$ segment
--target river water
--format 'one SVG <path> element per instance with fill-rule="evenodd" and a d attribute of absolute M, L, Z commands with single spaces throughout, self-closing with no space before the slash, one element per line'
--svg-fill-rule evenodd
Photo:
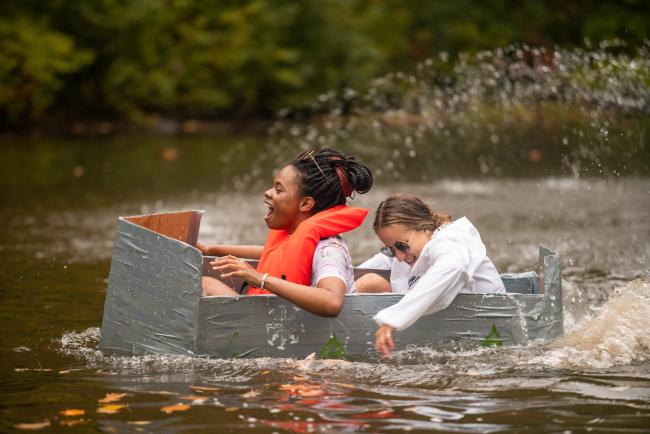
<path fill-rule="evenodd" d="M 347 134 L 356 127 L 324 119 L 318 127 L 275 126 L 271 135 L 239 134 L 170 137 L 142 136 L 92 140 L 4 139 L 0 154 L 0 361 L 0 432 L 38 429 L 49 432 L 364 432 L 561 432 L 650 433 L 650 222 L 650 184 L 646 117 L 627 115 L 617 123 L 607 111 L 587 112 L 587 125 L 557 123 L 504 136 L 504 131 L 486 124 L 486 146 L 476 146 L 469 138 L 480 131 L 435 123 L 421 129 L 427 118 L 391 114 L 378 129 L 373 120 L 370 134 Z M 378 181 L 370 193 L 357 197 L 352 203 L 372 209 L 386 196 L 396 192 L 413 192 L 457 217 L 466 216 L 478 227 L 491 257 L 501 272 L 532 270 L 540 243 L 563 255 L 565 337 L 513 347 L 475 348 L 450 345 L 405 350 L 384 361 L 374 358 L 353 361 L 264 359 L 226 360 L 165 356 L 119 357 L 104 355 L 97 348 L 117 216 L 181 209 L 205 209 L 200 238 L 203 242 L 261 243 L 264 239 L 262 192 L 281 163 L 306 146 L 344 140 L 342 149 L 360 156 L 375 172 Z M 346 237 L 355 263 L 374 253 L 380 245 L 367 224 Z"/>

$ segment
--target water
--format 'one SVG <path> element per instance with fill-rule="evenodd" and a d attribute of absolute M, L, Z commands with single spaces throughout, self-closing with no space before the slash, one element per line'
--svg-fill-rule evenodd
<path fill-rule="evenodd" d="M 415 79 L 420 97 L 417 108 L 400 98 L 392 103 L 402 110 L 398 123 L 391 107 L 354 103 L 351 117 L 339 118 L 329 99 L 326 116 L 307 125 L 288 121 L 273 127 L 271 136 L 250 134 L 196 137 L 124 137 L 92 140 L 6 139 L 0 151 L 0 261 L 0 432 L 11 432 L 22 423 L 43 423 L 43 431 L 118 432 L 423 432 L 650 432 L 650 280 L 647 273 L 650 251 L 647 89 L 634 79 L 647 69 L 643 55 L 627 59 L 599 49 L 580 54 L 600 59 L 602 74 L 617 79 L 605 91 L 581 90 L 576 83 L 554 94 L 544 75 L 525 82 L 539 85 L 538 93 L 510 92 L 497 103 L 486 96 L 476 97 L 502 113 L 525 96 L 540 109 L 542 130 L 537 121 L 510 130 L 503 118 L 487 123 L 488 112 L 475 110 L 476 119 L 466 119 L 462 88 L 436 85 L 423 72 Z M 108 357 L 97 350 L 116 216 L 147 212 L 193 208 L 205 210 L 200 239 L 207 242 L 258 243 L 264 239 L 262 189 L 271 179 L 273 170 L 304 146 L 329 142 L 360 156 L 378 173 L 376 187 L 367 195 L 356 197 L 355 203 L 373 209 L 385 195 L 400 191 L 416 193 L 457 217 L 465 215 L 479 228 L 491 258 L 502 273 L 532 269 L 540 242 L 561 252 L 565 293 L 565 336 L 552 342 L 505 348 L 476 348 L 451 345 L 409 349 L 384 362 L 374 358 L 351 361 L 270 359 L 222 360 L 166 356 Z M 347 237 L 355 263 L 375 252 L 379 245 L 367 224 Z M 457 119 L 439 129 L 434 94 L 438 88 L 459 99 L 446 119 Z M 561 113 L 578 113 L 570 125 L 544 111 L 545 92 L 562 101 Z M 602 66 L 615 61 L 635 68 L 620 74 Z M 496 60 L 476 61 L 477 69 L 490 71 Z M 469 61 L 460 70 L 485 80 Z M 84 415 L 66 416 L 59 413 L 67 409 L 85 410 Z M 109 393 L 123 394 L 110 403 L 98 402 Z M 414 124 L 404 125 L 404 112 L 417 117 Z M 578 102 L 566 93 L 591 96 Z M 624 139 L 616 139 L 612 131 L 624 131 Z"/>

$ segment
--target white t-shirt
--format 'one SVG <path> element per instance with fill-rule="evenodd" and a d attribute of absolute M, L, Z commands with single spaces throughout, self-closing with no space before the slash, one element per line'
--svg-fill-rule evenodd
<path fill-rule="evenodd" d="M 318 242 L 314 253 L 312 267 L 312 277 L 311 286 L 316 286 L 320 280 L 326 277 L 337 277 L 345 283 L 346 289 L 346 294 L 354 291 L 354 275 L 352 263 L 348 248 L 344 241 L 339 237 L 329 237 Z"/>

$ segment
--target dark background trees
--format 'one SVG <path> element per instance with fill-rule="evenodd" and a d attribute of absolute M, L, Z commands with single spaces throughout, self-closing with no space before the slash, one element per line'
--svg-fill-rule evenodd
<path fill-rule="evenodd" d="M 362 88 L 370 79 L 387 72 L 412 69 L 420 61 L 443 52 L 452 58 L 459 52 L 471 52 L 517 43 L 545 46 L 579 46 L 617 37 L 633 46 L 647 40 L 650 27 L 650 8 L 644 0 L 557 1 L 459 0 L 453 2 L 434 0 L 312 0 L 236 1 L 212 0 L 106 0 L 70 1 L 12 0 L 0 4 L 0 112 L 3 127 L 36 124 L 46 119 L 125 119 L 139 121 L 157 115 L 175 118 L 224 118 L 269 116 L 283 106 L 296 106 L 324 92 L 339 91 L 347 87 Z"/>

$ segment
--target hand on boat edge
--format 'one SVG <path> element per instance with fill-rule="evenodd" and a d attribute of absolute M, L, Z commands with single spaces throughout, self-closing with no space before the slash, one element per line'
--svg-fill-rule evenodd
<path fill-rule="evenodd" d="M 238 277 L 242 278 L 251 285 L 258 286 L 261 284 L 262 274 L 256 271 L 250 263 L 234 256 L 228 255 L 229 256 L 224 256 L 210 262 L 213 270 L 221 272 L 221 277 L 226 279 L 231 278 Z"/>

